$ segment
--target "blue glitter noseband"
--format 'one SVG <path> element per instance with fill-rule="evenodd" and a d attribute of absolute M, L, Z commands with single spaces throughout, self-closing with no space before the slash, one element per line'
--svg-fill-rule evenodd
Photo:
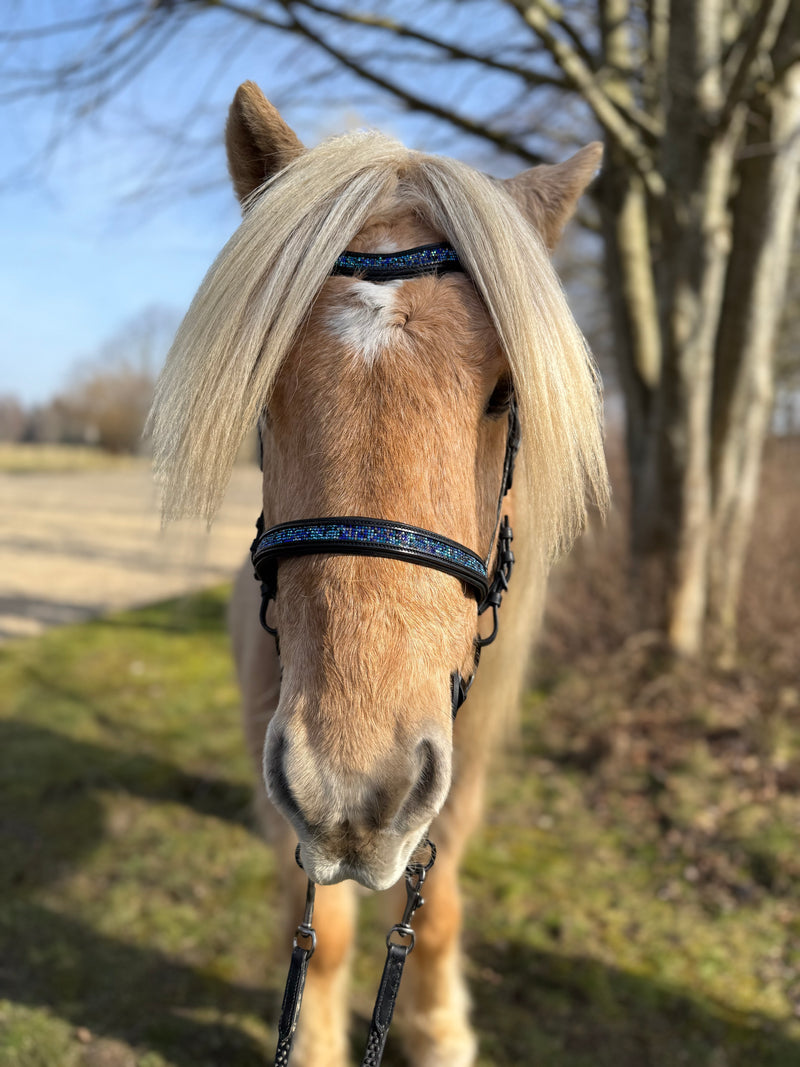
<path fill-rule="evenodd" d="M 381 557 L 416 563 L 445 571 L 467 584 L 476 591 L 479 602 L 483 602 L 490 588 L 486 565 L 478 555 L 459 543 L 421 528 L 397 522 L 390 522 L 355 516 L 337 518 L 317 519 L 286 523 L 271 527 L 256 538 L 252 552 L 252 562 L 259 576 L 264 575 L 270 592 L 277 592 L 277 572 L 271 565 L 283 556 L 331 553 Z"/>
<path fill-rule="evenodd" d="M 440 570 L 462 581 L 477 599 L 479 615 L 492 608 L 494 628 L 489 636 L 475 638 L 475 670 L 481 648 L 495 640 L 498 628 L 498 611 L 515 561 L 510 546 L 513 536 L 507 517 L 501 521 L 503 500 L 512 484 L 514 465 L 520 442 L 520 430 L 516 402 L 512 395 L 509 411 L 509 426 L 492 545 L 485 560 L 465 546 L 426 529 L 399 522 L 360 516 L 324 517 L 285 522 L 265 530 L 263 512 L 257 523 L 257 535 L 250 548 L 255 577 L 261 584 L 261 625 L 278 640 L 277 630 L 267 623 L 267 609 L 278 593 L 278 562 L 284 558 L 328 553 L 388 558 Z M 447 243 L 421 246 L 397 253 L 376 254 L 345 251 L 338 258 L 331 273 L 376 282 L 389 281 L 464 270 L 454 249 Z M 453 716 L 464 701 L 474 677 L 464 681 L 459 671 L 451 672 Z M 490 581 L 488 570 L 496 540 L 495 569 Z"/>

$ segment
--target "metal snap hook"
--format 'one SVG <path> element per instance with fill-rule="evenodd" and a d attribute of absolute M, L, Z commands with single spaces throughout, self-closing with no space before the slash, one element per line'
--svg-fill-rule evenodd
<path fill-rule="evenodd" d="M 429 856 L 426 863 L 417 862 L 411 861 L 406 867 L 406 881 L 411 876 L 422 870 L 427 873 L 433 866 L 435 862 L 437 853 L 436 844 L 427 838 L 420 842 L 415 850 L 414 856 L 418 850 L 427 848 L 429 851 Z"/>
<path fill-rule="evenodd" d="M 307 884 L 305 908 L 303 919 L 296 929 L 293 945 L 298 948 L 298 939 L 303 938 L 311 941 L 310 949 L 300 945 L 308 954 L 309 960 L 316 948 L 317 939 L 316 933 L 312 925 L 316 887 L 314 882 L 309 879 Z M 299 854 L 299 844 L 295 857 Z"/>

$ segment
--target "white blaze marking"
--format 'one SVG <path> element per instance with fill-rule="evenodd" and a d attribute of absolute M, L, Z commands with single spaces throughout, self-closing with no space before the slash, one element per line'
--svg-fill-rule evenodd
<path fill-rule="evenodd" d="M 331 312 L 327 319 L 327 325 L 333 335 L 371 366 L 397 336 L 396 303 L 402 280 L 379 283 L 355 280 L 348 292 L 348 304 Z"/>

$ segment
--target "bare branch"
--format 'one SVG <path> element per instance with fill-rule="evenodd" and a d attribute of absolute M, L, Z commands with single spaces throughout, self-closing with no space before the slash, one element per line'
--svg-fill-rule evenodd
<path fill-rule="evenodd" d="M 18 43 L 39 38 L 54 36 L 63 33 L 73 32 L 112 22 L 119 17 L 139 11 L 141 7 L 141 2 L 135 2 L 107 11 L 100 11 L 87 16 L 49 25 L 33 27 L 17 30 L 0 32 L 0 42 L 11 42 Z"/>
<path fill-rule="evenodd" d="M 603 64 L 597 72 L 597 80 L 617 109 L 651 141 L 656 141 L 663 136 L 663 119 L 655 114 L 644 111 L 637 105 L 634 89 L 638 82 L 637 65 L 632 56 L 630 4 L 625 0 L 599 0 L 598 4 L 603 52 Z M 644 63 L 646 79 L 654 66 L 652 62 Z"/>
<path fill-rule="evenodd" d="M 744 47 L 738 55 L 734 54 L 731 58 L 737 60 L 734 71 L 724 71 L 727 88 L 719 119 L 720 127 L 724 128 L 729 124 L 736 108 L 745 98 L 751 87 L 760 65 L 767 58 L 777 39 L 778 32 L 789 8 L 789 0 L 763 0 L 757 7 L 750 25 Z"/>
<path fill-rule="evenodd" d="M 589 70 L 597 72 L 601 60 L 588 49 L 583 38 L 567 18 L 563 8 L 550 0 L 537 0 L 537 5 L 541 10 L 544 16 L 551 22 L 559 26 L 569 39 L 575 52 L 579 55 Z M 527 23 L 523 9 L 525 5 L 511 3 L 522 15 Z"/>
<path fill-rule="evenodd" d="M 663 130 L 664 114 L 664 104 L 666 93 L 666 76 L 670 29 L 669 10 L 669 0 L 647 0 L 648 58 L 645 66 L 643 90 L 645 106 L 649 106 L 651 115 L 656 117 Z"/>
<path fill-rule="evenodd" d="M 800 61 L 800 0 L 789 0 L 789 4 L 783 24 L 780 29 L 770 57 L 774 73 L 774 82 L 780 82 L 792 66 Z"/>
<path fill-rule="evenodd" d="M 505 132 L 488 128 L 478 121 L 470 119 L 454 110 L 425 99 L 403 88 L 397 83 L 378 75 L 317 36 L 303 23 L 298 19 L 295 24 L 298 31 L 347 69 L 389 93 L 401 101 L 411 110 L 422 112 L 443 120 L 471 135 L 488 141 L 505 151 L 516 155 L 532 165 L 543 162 L 542 157 Z"/>
<path fill-rule="evenodd" d="M 294 7 L 301 6 L 345 23 L 385 31 L 394 37 L 414 40 L 434 48 L 452 59 L 473 62 L 484 68 L 510 74 L 519 78 L 530 86 L 548 86 L 571 92 L 573 88 L 565 79 L 533 71 L 521 65 L 503 62 L 487 55 L 473 52 L 437 37 L 416 30 L 387 16 L 351 11 L 342 11 L 311 0 L 295 0 Z"/>
<path fill-rule="evenodd" d="M 595 77 L 594 73 L 569 43 L 556 35 L 553 31 L 548 13 L 549 5 L 546 0 L 509 0 L 539 38 L 567 78 L 581 94 L 589 105 L 598 121 L 619 146 L 641 176 L 650 194 L 657 198 L 662 197 L 665 190 L 663 180 L 654 165 L 652 154 L 640 137 L 636 129 L 623 114 Z"/>
<path fill-rule="evenodd" d="M 174 38 L 179 29 L 176 23 L 168 23 L 160 28 L 162 32 L 143 42 L 137 42 L 137 47 L 129 52 L 122 61 L 117 61 L 111 69 L 106 69 L 99 81 L 105 80 L 105 87 L 94 92 L 91 98 L 79 111 L 80 116 L 99 110 L 149 66 Z"/>
<path fill-rule="evenodd" d="M 100 43 L 96 34 L 81 54 L 74 55 L 62 64 L 41 71 L 13 72 L 18 80 L 22 73 L 28 81 L 36 83 L 27 88 L 23 87 L 3 95 L 0 101 L 5 102 L 46 91 L 91 88 L 102 84 L 148 48 L 149 41 L 147 35 L 142 32 L 147 29 L 156 33 L 166 25 L 163 16 L 148 6 L 143 11 L 141 5 L 137 5 L 138 17 L 126 24 L 113 36 Z M 102 95 L 107 99 L 114 93 L 107 93 L 107 86 Z M 173 32 L 171 23 L 166 23 L 169 34 Z M 117 20 L 124 9 L 118 9 Z M 101 23 L 111 25 L 105 19 Z M 158 46 L 152 54 L 159 52 Z M 127 52 L 122 50 L 131 45 Z M 176 22 L 175 31 L 180 27 Z M 96 20 L 95 25 L 102 24 Z"/>
<path fill-rule="evenodd" d="M 470 119 L 454 110 L 426 99 L 404 88 L 398 83 L 373 72 L 362 62 L 347 54 L 324 39 L 300 18 L 291 0 L 285 0 L 285 6 L 291 19 L 287 24 L 277 24 L 265 16 L 259 10 L 231 0 L 215 0 L 215 8 L 225 10 L 239 16 L 249 18 L 256 22 L 296 33 L 333 58 L 343 67 L 368 82 L 387 92 L 403 103 L 408 109 L 435 117 L 477 138 L 491 143 L 502 150 L 518 157 L 531 164 L 545 162 L 540 155 L 532 151 L 523 143 L 504 131 L 487 128 L 482 122 Z"/>

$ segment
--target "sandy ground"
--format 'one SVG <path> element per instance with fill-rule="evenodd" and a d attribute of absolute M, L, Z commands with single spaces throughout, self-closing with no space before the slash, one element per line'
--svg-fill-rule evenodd
<path fill-rule="evenodd" d="M 227 580 L 246 557 L 260 505 L 260 474 L 253 465 L 236 469 L 223 506 L 209 534 L 200 522 L 181 522 L 162 532 L 149 464 L 143 463 L 106 471 L 0 475 L 0 640 L 41 633 L 47 627 L 79 621 L 116 609 L 140 605 Z"/>

